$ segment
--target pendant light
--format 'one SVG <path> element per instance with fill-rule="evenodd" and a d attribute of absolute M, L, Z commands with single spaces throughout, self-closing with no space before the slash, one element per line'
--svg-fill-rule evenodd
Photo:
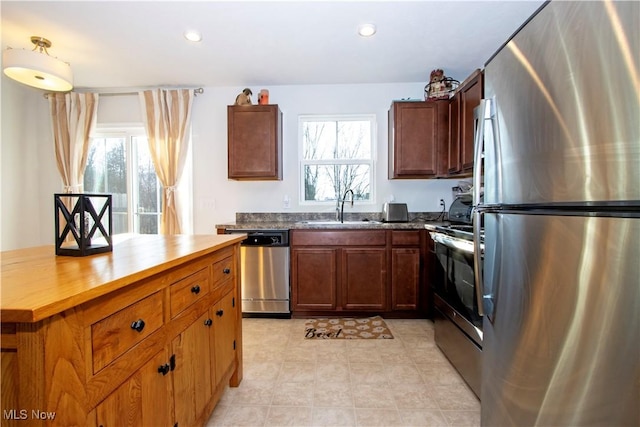
<path fill-rule="evenodd" d="M 4 51 L 2 56 L 4 73 L 9 77 L 23 84 L 45 90 L 57 92 L 65 92 L 70 91 L 73 87 L 73 76 L 69 64 L 49 55 L 47 49 L 51 47 L 52 43 L 48 40 L 42 37 L 36 36 L 32 36 L 31 41 L 35 46 L 33 50 L 17 49 L 13 49 L 9 48 Z"/>

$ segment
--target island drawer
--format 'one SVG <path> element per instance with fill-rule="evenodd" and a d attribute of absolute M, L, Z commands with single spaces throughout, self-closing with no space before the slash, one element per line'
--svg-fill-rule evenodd
<path fill-rule="evenodd" d="M 171 318 L 175 317 L 190 305 L 201 299 L 208 294 L 210 289 L 208 277 L 208 268 L 203 268 L 197 272 L 171 285 L 170 290 L 170 304 Z"/>
<path fill-rule="evenodd" d="M 93 371 L 95 374 L 132 347 L 157 330 L 163 325 L 163 291 L 158 291 L 141 300 L 118 311 L 91 326 L 91 336 Z"/>
<path fill-rule="evenodd" d="M 213 286 L 214 288 L 220 285 L 225 281 L 231 278 L 235 278 L 236 273 L 235 268 L 234 259 L 232 255 L 228 257 L 214 263 L 213 266 Z"/>

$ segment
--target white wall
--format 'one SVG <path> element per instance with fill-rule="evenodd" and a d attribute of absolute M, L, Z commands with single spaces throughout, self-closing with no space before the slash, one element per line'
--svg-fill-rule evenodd
<path fill-rule="evenodd" d="M 54 209 L 53 194 L 62 190 L 62 183 L 57 171 L 47 100 L 43 96 L 43 92 L 19 84 L 3 76 L 1 90 L 1 128 L 0 155 L 1 161 L 0 182 L 0 251 L 46 244 L 54 244 Z"/>
<path fill-rule="evenodd" d="M 408 203 L 409 211 L 439 211 L 438 200 L 443 198 L 448 206 L 451 202 L 451 188 L 457 180 L 387 180 L 387 112 L 392 100 L 404 98 L 423 98 L 424 83 L 404 83 L 402 84 L 286 86 L 269 87 L 271 103 L 278 104 L 283 113 L 283 181 L 233 181 L 227 179 L 227 105 L 231 105 L 243 87 L 209 87 L 195 99 L 192 120 L 193 148 L 193 208 L 195 233 L 214 233 L 216 224 L 235 221 L 235 212 L 291 212 L 324 210 L 299 205 L 297 119 L 300 114 L 345 114 L 376 113 L 377 119 L 376 204 L 356 204 L 352 211 L 380 211 L 383 203 L 393 195 L 396 201 Z M 61 191 L 61 182 L 56 168 L 47 102 L 40 91 L 22 86 L 2 76 L 2 171 L 1 216 L 2 250 L 53 243 L 53 193 Z M 102 96 L 99 102 L 98 123 L 140 123 L 141 117 L 137 96 Z M 286 194 L 290 199 L 290 209 L 283 209 L 283 199 Z M 254 103 L 260 87 L 252 87 Z"/>
<path fill-rule="evenodd" d="M 375 113 L 377 117 L 378 135 L 375 187 L 376 204 L 355 204 L 353 211 L 379 211 L 392 194 L 397 202 L 407 202 L 410 211 L 439 211 L 438 200 L 444 198 L 448 206 L 451 201 L 451 188 L 457 181 L 447 180 L 387 180 L 387 112 L 393 99 L 423 97 L 424 83 L 405 84 L 288 86 L 268 87 L 270 94 L 270 103 L 279 105 L 283 113 L 283 181 L 232 181 L 227 179 L 227 106 L 243 88 L 206 88 L 204 94 L 196 99 L 193 118 L 194 158 L 194 193 L 195 233 L 210 233 L 216 224 L 235 221 L 235 212 L 284 212 L 334 210 L 332 205 L 325 209 L 299 205 L 298 128 L 298 116 L 304 114 L 348 114 Z M 283 209 L 283 198 L 287 195 L 290 200 L 290 209 Z M 256 94 L 260 88 L 255 86 L 252 90 Z"/>

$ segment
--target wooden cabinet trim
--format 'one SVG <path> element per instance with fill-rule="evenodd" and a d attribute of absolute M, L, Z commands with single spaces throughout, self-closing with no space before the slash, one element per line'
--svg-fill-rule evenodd
<path fill-rule="evenodd" d="M 382 246 L 386 245 L 386 234 L 385 230 L 292 230 L 290 237 L 291 246 Z"/>
<path fill-rule="evenodd" d="M 394 246 L 420 246 L 420 230 L 391 230 L 391 244 Z"/>

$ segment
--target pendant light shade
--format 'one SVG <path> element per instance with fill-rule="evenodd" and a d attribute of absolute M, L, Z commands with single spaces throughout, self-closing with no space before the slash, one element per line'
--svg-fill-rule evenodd
<path fill-rule="evenodd" d="M 32 51 L 21 49 L 6 49 L 2 55 L 4 73 L 9 77 L 23 84 L 50 91 L 63 92 L 70 91 L 73 87 L 73 75 L 69 64 L 49 55 L 46 49 L 52 46 L 50 41 L 41 37 L 33 36 L 31 40 L 35 47 Z"/>

